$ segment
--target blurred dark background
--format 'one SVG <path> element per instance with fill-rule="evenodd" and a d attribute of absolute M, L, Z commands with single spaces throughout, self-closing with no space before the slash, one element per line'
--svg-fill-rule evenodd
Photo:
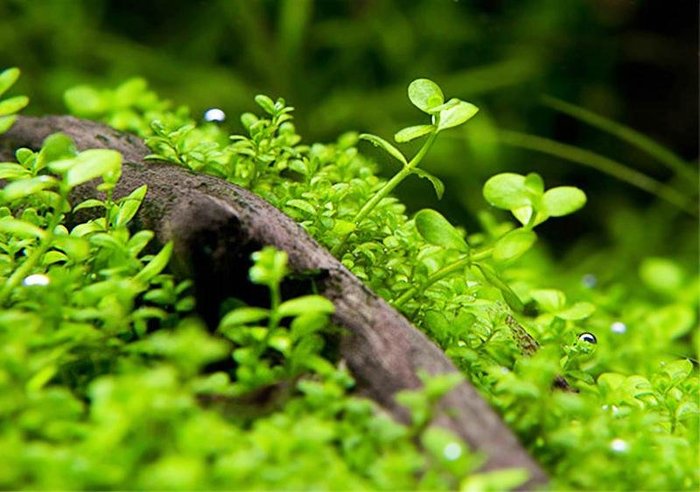
<path fill-rule="evenodd" d="M 540 172 L 548 185 L 577 184 L 589 194 L 589 206 L 575 216 L 545 224 L 542 229 L 556 253 L 581 240 L 592 248 L 615 242 L 628 242 L 631 256 L 642 241 L 645 253 L 697 257 L 697 217 L 659 202 L 658 198 L 602 173 L 565 160 L 499 143 L 498 132 L 505 128 L 556 140 L 607 156 L 656 179 L 677 185 L 693 199 L 698 183 L 684 183 L 668 169 L 634 147 L 542 104 L 542 96 L 550 95 L 588 109 L 647 134 L 698 168 L 698 0 L 208 0 L 45 0 L 40 1 L 0 0 L 0 66 L 18 66 L 24 71 L 19 89 L 32 98 L 30 114 L 63 113 L 62 91 L 85 82 L 108 88 L 136 74 L 145 77 L 160 94 L 190 108 L 195 116 L 211 106 L 226 110 L 230 132 L 242 131 L 236 117 L 243 111 L 255 110 L 253 95 L 260 93 L 283 97 L 296 109 L 296 123 L 306 142 L 332 140 L 347 130 L 369 131 L 389 139 L 398 128 L 425 122 L 406 97 L 406 86 L 416 77 L 429 77 L 440 84 L 448 97 L 456 96 L 479 105 L 481 114 L 462 128 L 443 135 L 424 165 L 447 182 L 446 197 L 438 204 L 426 180 L 409 180 L 398 191 L 413 210 L 428 206 L 440 209 L 453 220 L 472 228 L 476 211 L 486 206 L 479 190 L 486 178 L 499 171 Z M 390 174 L 392 164 L 368 147 L 362 149 L 375 156 Z"/>

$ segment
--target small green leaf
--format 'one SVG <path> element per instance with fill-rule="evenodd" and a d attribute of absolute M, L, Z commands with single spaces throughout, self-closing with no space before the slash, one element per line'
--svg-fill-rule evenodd
<path fill-rule="evenodd" d="M 55 161 L 49 164 L 49 168 L 54 171 L 60 173 L 65 172 L 65 179 L 66 183 L 69 187 L 73 187 L 99 177 L 107 178 L 119 173 L 121 168 L 122 158 L 121 154 L 115 150 L 107 149 L 91 149 L 80 153 L 79 155 L 72 159 L 66 159 Z"/>
<path fill-rule="evenodd" d="M 448 249 L 453 249 L 462 252 L 468 252 L 469 248 L 466 242 L 457 230 L 442 215 L 435 211 L 430 209 L 425 209 L 418 212 L 415 217 L 415 221 L 416 227 L 420 235 L 429 243 Z"/>
<path fill-rule="evenodd" d="M 268 309 L 266 309 L 255 307 L 241 307 L 226 314 L 221 320 L 219 328 L 238 326 L 256 322 L 267 319 L 270 313 Z"/>
<path fill-rule="evenodd" d="M 564 293 L 558 290 L 552 289 L 537 289 L 530 292 L 531 296 L 544 311 L 549 312 L 556 312 L 562 309 L 566 303 L 566 297 Z"/>
<path fill-rule="evenodd" d="M 498 208 L 507 210 L 511 210 L 530 205 L 531 201 L 529 194 L 525 185 L 525 177 L 521 175 L 513 173 L 502 173 L 494 176 L 487 180 L 483 188 L 483 196 L 490 204 Z"/>
<path fill-rule="evenodd" d="M 429 180 L 433 186 L 436 193 L 438 199 L 441 199 L 444 193 L 444 183 L 440 179 L 428 172 L 424 170 L 419 168 L 414 168 L 413 173 L 422 178 Z"/>
<path fill-rule="evenodd" d="M 48 136 L 43 142 L 41 150 L 38 156 L 37 169 L 43 169 L 48 163 L 62 159 L 68 159 L 73 158 L 78 155 L 77 150 L 73 141 L 68 135 L 59 132 Z"/>
<path fill-rule="evenodd" d="M 255 102 L 266 112 L 271 115 L 275 115 L 275 106 L 274 102 L 270 97 L 263 95 L 256 95 L 255 98 Z"/>
<path fill-rule="evenodd" d="M 492 267 L 483 263 L 477 263 L 475 265 L 489 283 L 500 290 L 504 299 L 511 309 L 517 312 L 522 312 L 524 309 L 524 305 L 520 298 L 496 272 Z"/>
<path fill-rule="evenodd" d="M 0 179 L 5 180 L 16 180 L 31 177 L 31 173 L 21 165 L 14 163 L 4 162 L 0 164 Z"/>
<path fill-rule="evenodd" d="M 97 90 L 89 86 L 76 86 L 68 90 L 64 94 L 64 102 L 71 113 L 79 117 L 94 118 L 102 115 L 107 111 L 109 104 L 107 98 Z"/>
<path fill-rule="evenodd" d="M 0 221 L 0 233 L 10 234 L 16 236 L 26 238 L 36 238 L 41 239 L 46 236 L 46 231 L 28 222 L 10 217 L 3 217 Z"/>
<path fill-rule="evenodd" d="M 12 115 L 16 113 L 25 107 L 29 102 L 28 97 L 24 96 L 16 96 L 11 98 L 0 101 L 0 116 Z"/>
<path fill-rule="evenodd" d="M 431 109 L 444 103 L 444 96 L 439 86 L 434 82 L 428 79 L 419 79 L 412 81 L 408 88 L 408 95 L 411 102 L 423 112 L 429 113 Z"/>
<path fill-rule="evenodd" d="M 370 134 L 360 134 L 359 137 L 360 138 L 368 141 L 374 145 L 381 148 L 404 165 L 407 165 L 408 163 L 406 159 L 400 151 L 390 143 L 380 137 Z"/>
<path fill-rule="evenodd" d="M 583 207 L 586 202 L 586 196 L 584 192 L 576 187 L 563 186 L 553 188 L 548 190 L 544 193 L 542 201 L 545 213 L 550 216 L 555 217 L 563 216 L 571 213 Z"/>
<path fill-rule="evenodd" d="M 173 248 L 173 242 L 169 241 L 153 259 L 134 277 L 138 282 L 146 283 L 161 272 L 167 265 L 171 256 Z"/>
<path fill-rule="evenodd" d="M 17 67 L 12 67 L 0 72 L 0 95 L 4 94 L 12 85 L 16 82 L 20 75 L 20 71 Z"/>
<path fill-rule="evenodd" d="M 417 138 L 419 138 L 432 132 L 436 129 L 433 125 L 417 125 L 402 129 L 395 134 L 394 138 L 397 143 L 403 143 L 411 141 Z"/>
<path fill-rule="evenodd" d="M 685 359 L 681 359 L 669 363 L 662 367 L 662 371 L 668 375 L 672 381 L 676 382 L 680 382 L 686 379 L 692 372 L 693 368 L 693 364 L 689 360 Z"/>
<path fill-rule="evenodd" d="M 0 119 L 0 134 L 4 133 L 13 125 L 17 118 L 16 114 L 10 116 L 1 116 Z"/>
<path fill-rule="evenodd" d="M 340 219 L 336 219 L 333 226 L 332 232 L 340 236 L 345 236 L 355 231 L 357 226 L 352 222 L 346 221 Z"/>
<path fill-rule="evenodd" d="M 103 201 L 95 199 L 89 199 L 82 202 L 75 206 L 72 210 L 74 212 L 84 209 L 98 207 L 105 207 L 105 203 Z"/>
<path fill-rule="evenodd" d="M 493 257 L 495 261 L 504 261 L 513 260 L 519 257 L 531 248 L 531 246 L 535 243 L 537 236 L 533 231 L 520 228 L 510 231 L 499 239 L 494 246 Z"/>
<path fill-rule="evenodd" d="M 279 306 L 278 313 L 281 317 L 296 316 L 304 314 L 308 314 L 313 312 L 330 314 L 334 312 L 335 310 L 333 303 L 324 297 L 317 295 L 308 295 L 285 301 Z"/>
<path fill-rule="evenodd" d="M 556 315 L 559 318 L 567 320 L 573 320 L 573 321 L 585 319 L 591 316 L 591 315 L 595 310 L 595 306 L 588 302 L 577 302 L 570 307 L 562 311 L 557 312 Z"/>
<path fill-rule="evenodd" d="M 142 185 L 133 191 L 126 197 L 120 199 L 119 208 L 115 221 L 115 227 L 119 227 L 128 224 L 138 211 L 145 196 L 147 191 L 147 185 Z"/>
<path fill-rule="evenodd" d="M 14 181 L 5 186 L 0 195 L 2 201 L 7 202 L 16 200 L 56 186 L 58 182 L 54 177 L 42 175 L 36 177 Z"/>
<path fill-rule="evenodd" d="M 54 237 L 54 244 L 56 248 L 64 251 L 71 260 L 75 262 L 79 262 L 87 259 L 90 253 L 90 247 L 88 242 L 83 238 L 65 235 L 60 235 Z"/>
<path fill-rule="evenodd" d="M 439 123 L 438 130 L 440 131 L 461 125 L 476 115 L 479 110 L 475 105 L 462 101 L 460 101 L 450 108 L 444 110 L 439 113 Z"/>

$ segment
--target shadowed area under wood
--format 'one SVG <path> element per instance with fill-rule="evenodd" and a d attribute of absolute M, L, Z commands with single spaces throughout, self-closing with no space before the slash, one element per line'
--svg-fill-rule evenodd
<path fill-rule="evenodd" d="M 121 152 L 124 158 L 122 177 L 115 191 L 117 199 L 145 183 L 148 187 L 146 197 L 134 223 L 135 227 L 153 229 L 160 245 L 172 239 L 175 248 L 171 265 L 177 276 L 193 278 L 198 310 L 210 327 L 216 326 L 220 301 L 232 295 L 247 300 L 256 293 L 247 280 L 250 254 L 266 244 L 288 252 L 290 269 L 298 273 L 313 272 L 314 281 L 320 293 L 332 301 L 336 308 L 333 321 L 348 330 L 341 343 L 341 352 L 357 382 L 359 389 L 405 423 L 408 417 L 406 410 L 395 402 L 394 395 L 399 391 L 421 386 L 417 374 L 421 370 L 434 374 L 458 371 L 441 351 L 401 315 L 370 290 L 291 219 L 255 194 L 218 178 L 194 173 L 180 167 L 160 162 L 143 162 L 149 151 L 137 137 L 121 133 L 98 123 L 60 116 L 39 118 L 21 117 L 7 134 L 0 136 L 0 161 L 12 160 L 14 150 L 19 147 L 37 149 L 48 135 L 60 131 L 72 137 L 80 150 L 91 148 L 110 148 Z M 528 469 L 531 477 L 525 489 L 547 483 L 545 474 L 522 447 L 515 436 L 468 382 L 463 382 L 441 400 L 434 422 L 453 431 L 486 457 L 485 470 L 519 467 Z M 77 188 L 72 198 L 76 202 L 100 196 L 93 181 Z"/>

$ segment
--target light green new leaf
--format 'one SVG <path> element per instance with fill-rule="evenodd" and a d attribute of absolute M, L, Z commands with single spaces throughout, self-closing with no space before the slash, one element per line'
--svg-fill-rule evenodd
<path fill-rule="evenodd" d="M 520 228 L 510 231 L 499 239 L 494 246 L 493 257 L 495 261 L 504 261 L 513 260 L 519 257 L 531 248 L 537 238 L 536 234 L 533 231 Z"/>
<path fill-rule="evenodd" d="M 438 130 L 440 131 L 461 125 L 476 115 L 479 110 L 475 105 L 462 101 L 458 101 L 458 103 L 448 109 L 442 110 L 439 114 L 440 116 Z"/>
<path fill-rule="evenodd" d="M 4 94 L 17 80 L 20 74 L 20 70 L 16 67 L 12 67 L 0 72 L 0 95 Z"/>
<path fill-rule="evenodd" d="M 563 292 L 555 289 L 537 289 L 531 291 L 530 294 L 532 297 L 543 310 L 547 312 L 556 312 L 562 310 L 566 303 L 566 297 Z"/>
<path fill-rule="evenodd" d="M 242 307 L 229 312 L 225 315 L 220 322 L 219 329 L 229 327 L 238 326 L 261 321 L 267 319 L 269 316 L 269 310 L 257 307 Z"/>
<path fill-rule="evenodd" d="M 263 95 L 257 95 L 254 99 L 257 104 L 266 112 L 271 115 L 275 115 L 275 106 L 274 102 L 270 97 Z"/>
<path fill-rule="evenodd" d="M 581 320 L 590 317 L 595 310 L 595 306 L 588 302 L 578 302 L 566 309 L 555 314 L 557 317 L 562 319 L 569 320 Z"/>
<path fill-rule="evenodd" d="M 553 217 L 557 217 L 567 215 L 583 207 L 586 202 L 586 196 L 584 192 L 578 188 L 567 186 L 553 188 L 546 191 L 543 196 L 542 203 L 546 214 Z"/>
<path fill-rule="evenodd" d="M 1 134 L 7 131 L 13 125 L 17 118 L 16 114 L 9 116 L 1 116 L 0 119 L 0 134 Z"/>
<path fill-rule="evenodd" d="M 161 272 L 167 265 L 170 259 L 173 249 L 173 242 L 169 241 L 153 259 L 134 277 L 136 281 L 146 283 Z"/>
<path fill-rule="evenodd" d="M 662 372 L 666 373 L 670 378 L 673 382 L 680 382 L 687 378 L 692 372 L 693 368 L 693 364 L 689 360 L 685 359 L 682 359 L 671 362 L 667 364 L 662 368 Z"/>
<path fill-rule="evenodd" d="M 90 246 L 88 241 L 83 238 L 65 235 L 60 235 L 55 237 L 54 242 L 55 247 L 65 252 L 68 257 L 73 261 L 78 262 L 86 260 L 90 254 Z"/>
<path fill-rule="evenodd" d="M 317 295 L 307 295 L 283 302 L 279 307 L 278 314 L 283 317 L 294 316 L 298 316 L 304 314 L 315 313 L 332 314 L 335 310 L 333 303 L 324 297 Z"/>
<path fill-rule="evenodd" d="M 91 149 L 80 153 L 79 155 L 72 159 L 55 161 L 49 164 L 49 168 L 60 173 L 65 171 L 65 178 L 66 184 L 71 188 L 99 177 L 110 177 L 120 172 L 122 161 L 122 157 L 120 153 L 114 150 L 108 149 Z"/>
<path fill-rule="evenodd" d="M 135 216 L 144 198 L 147 191 L 147 185 L 142 185 L 133 191 L 126 197 L 120 200 L 119 209 L 115 221 L 115 226 L 117 227 L 125 225 Z"/>
<path fill-rule="evenodd" d="M 432 125 L 418 125 L 405 128 L 399 131 L 395 134 L 394 139 L 397 143 L 405 143 L 428 134 L 434 131 L 435 127 Z"/>
<path fill-rule="evenodd" d="M 8 162 L 0 163 L 0 179 L 5 180 L 14 180 L 31 177 L 31 173 L 27 169 L 20 165 L 15 163 Z"/>
<path fill-rule="evenodd" d="M 37 192 L 51 188 L 57 185 L 58 181 L 54 177 L 44 175 L 31 178 L 14 181 L 5 186 L 0 195 L 0 199 L 4 202 L 10 202 L 37 193 Z"/>
<path fill-rule="evenodd" d="M 59 132 L 48 136 L 42 143 L 42 147 L 37 158 L 36 170 L 39 170 L 44 168 L 48 163 L 63 159 L 71 159 L 78 155 L 77 150 L 73 141 L 68 135 Z"/>
<path fill-rule="evenodd" d="M 487 180 L 483 188 L 483 196 L 490 204 L 498 208 L 507 210 L 511 210 L 526 206 L 531 205 L 531 199 L 525 184 L 525 177 L 521 175 L 513 173 L 502 173 L 494 176 Z"/>
<path fill-rule="evenodd" d="M 0 116 L 12 115 L 16 113 L 25 107 L 26 107 L 29 102 L 28 97 L 24 96 L 17 96 L 1 101 L 0 102 Z"/>
<path fill-rule="evenodd" d="M 535 173 L 529 173 L 525 178 L 524 185 L 531 193 L 537 197 L 540 197 L 544 192 L 544 183 L 542 178 L 539 174 Z"/>
<path fill-rule="evenodd" d="M 389 142 L 375 135 L 369 134 L 362 134 L 358 137 L 368 141 L 374 145 L 383 149 L 389 154 L 400 162 L 404 165 L 408 164 L 407 160 L 401 152 Z"/>
<path fill-rule="evenodd" d="M 412 103 L 422 111 L 429 113 L 431 109 L 444 103 L 444 96 L 439 86 L 434 82 L 428 79 L 416 79 L 408 86 L 408 96 Z"/>
<path fill-rule="evenodd" d="M 71 113 L 77 116 L 90 118 L 100 116 L 107 111 L 109 103 L 105 95 L 93 88 L 88 86 L 78 86 L 67 90 L 64 94 L 64 102 Z"/>
<path fill-rule="evenodd" d="M 419 233 L 428 243 L 442 247 L 446 249 L 452 249 L 464 252 L 468 252 L 469 248 L 466 242 L 456 229 L 439 213 L 430 209 L 425 209 L 418 212 L 415 217 L 415 221 L 416 227 Z"/>
<path fill-rule="evenodd" d="M 429 180 L 433 186 L 436 193 L 438 199 L 442 198 L 445 189 L 444 184 L 440 179 L 428 172 L 424 170 L 419 168 L 415 168 L 412 172 L 422 178 Z"/>
<path fill-rule="evenodd" d="M 8 234 L 24 238 L 36 238 L 41 239 L 46 236 L 46 231 L 28 222 L 10 217 L 3 217 L 0 221 L 0 233 Z"/>

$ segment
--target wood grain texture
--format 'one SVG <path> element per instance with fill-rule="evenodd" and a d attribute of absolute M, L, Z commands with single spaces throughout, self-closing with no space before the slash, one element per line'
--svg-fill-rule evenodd
<path fill-rule="evenodd" d="M 417 374 L 420 369 L 432 374 L 458 371 L 441 350 L 384 301 L 373 293 L 291 219 L 253 193 L 217 178 L 193 173 L 185 169 L 161 162 L 143 162 L 149 152 L 140 139 L 97 123 L 63 116 L 21 117 L 9 132 L 0 136 L 0 160 L 10 160 L 15 149 L 22 146 L 37 149 L 48 134 L 60 131 L 72 137 L 80 150 L 91 148 L 112 148 L 124 155 L 123 173 L 114 197 L 123 196 L 142 184 L 148 185 L 148 192 L 134 223 L 135 228 L 154 229 L 159 246 L 170 240 L 174 241 L 174 255 L 170 265 L 177 276 L 193 278 L 199 313 L 212 327 L 216 323 L 219 302 L 226 296 L 235 295 L 244 299 L 259 295 L 247 280 L 250 253 L 270 244 L 289 253 L 289 267 L 295 272 L 314 272 L 314 282 L 321 293 L 335 304 L 334 322 L 347 330 L 341 341 L 341 353 L 357 382 L 359 390 L 380 404 L 399 420 L 406 421 L 408 416 L 405 409 L 396 403 L 394 396 L 398 391 L 421 386 Z M 471 447 L 485 455 L 484 470 L 518 467 L 526 468 L 532 476 L 525 489 L 547 484 L 547 477 L 492 408 L 482 399 L 471 384 L 463 382 L 442 400 L 433 422 L 449 429 L 466 440 Z M 76 188 L 73 199 L 77 201 L 99 196 L 92 182 Z"/>

